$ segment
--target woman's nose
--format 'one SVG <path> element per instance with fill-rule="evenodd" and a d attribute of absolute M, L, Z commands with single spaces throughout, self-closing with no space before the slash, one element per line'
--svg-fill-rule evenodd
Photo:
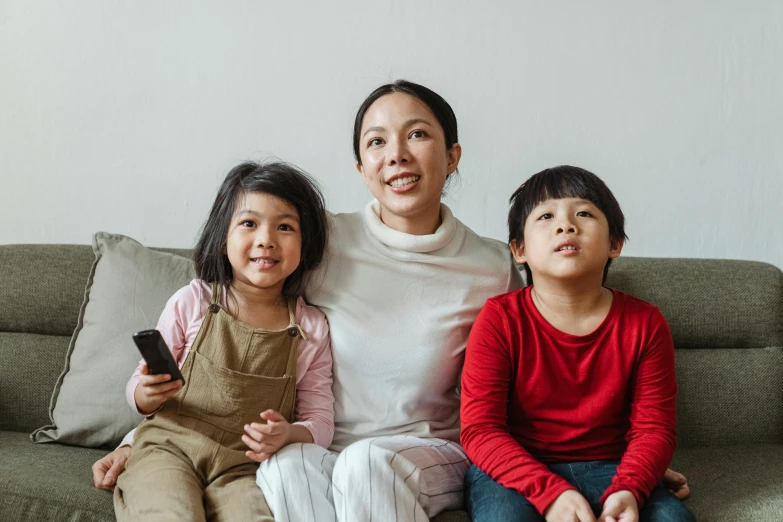
<path fill-rule="evenodd" d="M 387 160 L 389 165 L 406 164 L 409 160 L 409 152 L 407 147 L 407 143 L 403 140 L 390 140 L 387 148 L 388 154 Z"/>

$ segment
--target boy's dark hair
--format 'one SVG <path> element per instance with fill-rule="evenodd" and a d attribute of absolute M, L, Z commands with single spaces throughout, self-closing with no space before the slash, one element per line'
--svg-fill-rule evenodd
<path fill-rule="evenodd" d="M 264 163 L 246 162 L 235 167 L 230 171 L 221 185 L 208 217 L 201 230 L 193 255 L 197 276 L 206 282 L 228 286 L 233 280 L 233 271 L 225 252 L 228 230 L 239 200 L 245 194 L 255 192 L 265 193 L 286 201 L 296 208 L 299 214 L 301 237 L 301 257 L 299 265 L 293 273 L 287 277 L 283 287 L 283 294 L 287 296 L 297 296 L 301 294 L 306 282 L 306 276 L 320 264 L 326 245 L 328 227 L 324 199 L 315 181 L 308 175 L 294 166 L 283 162 L 276 161 Z"/>
<path fill-rule="evenodd" d="M 361 129 L 364 116 L 371 105 L 383 96 L 394 93 L 403 93 L 414 97 L 421 101 L 434 115 L 444 132 L 446 149 L 450 150 L 453 145 L 458 142 L 458 129 L 456 116 L 452 108 L 446 100 L 438 94 L 426 87 L 403 79 L 399 79 L 392 83 L 386 84 L 377 88 L 363 101 L 356 114 L 353 133 L 353 149 L 356 162 L 361 165 L 360 149 Z M 451 180 L 452 176 L 448 176 L 447 183 Z"/>
<path fill-rule="evenodd" d="M 533 208 L 542 202 L 549 199 L 578 198 L 590 201 L 604 213 L 608 222 L 610 239 L 615 242 L 629 239 L 624 230 L 625 218 L 619 204 L 610 190 L 598 176 L 582 168 L 564 165 L 543 170 L 526 180 L 512 195 L 509 201 L 510 205 L 508 217 L 509 243 L 513 240 L 519 243 L 524 241 L 524 225 Z M 527 285 L 533 284 L 532 274 L 528 265 L 523 263 Z M 606 281 L 611 259 L 607 259 L 602 282 Z"/>

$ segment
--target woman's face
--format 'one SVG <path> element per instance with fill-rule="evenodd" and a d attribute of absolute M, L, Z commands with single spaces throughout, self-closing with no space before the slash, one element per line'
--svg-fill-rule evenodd
<path fill-rule="evenodd" d="M 357 163 L 357 168 L 371 192 L 381 205 L 381 219 L 387 226 L 403 232 L 420 234 L 433 233 L 439 224 L 440 198 L 447 177 L 456 170 L 461 154 L 460 144 L 455 144 L 447 151 L 443 129 L 430 109 L 416 97 L 402 93 L 392 93 L 381 97 L 369 107 L 363 118 L 359 143 L 361 163 Z"/>

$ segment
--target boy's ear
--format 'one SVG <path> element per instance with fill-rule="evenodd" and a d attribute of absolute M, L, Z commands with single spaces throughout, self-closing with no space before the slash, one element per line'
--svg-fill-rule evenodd
<path fill-rule="evenodd" d="M 613 240 L 610 240 L 610 245 L 609 258 L 612 259 L 619 257 L 621 252 L 624 245 L 624 240 L 620 239 L 622 240 L 617 241 Z"/>
<path fill-rule="evenodd" d="M 509 244 L 510 250 L 513 256 L 515 261 L 519 264 L 526 263 L 526 258 L 524 246 L 524 241 L 517 242 L 517 239 L 512 239 Z"/>

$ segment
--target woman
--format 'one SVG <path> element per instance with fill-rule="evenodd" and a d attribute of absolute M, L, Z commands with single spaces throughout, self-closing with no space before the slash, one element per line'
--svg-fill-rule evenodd
<path fill-rule="evenodd" d="M 324 268 L 307 289 L 306 298 L 324 312 L 330 323 L 334 364 L 335 434 L 332 453 L 310 444 L 292 444 L 261 465 L 257 479 L 278 521 L 293 520 L 423 520 L 447 509 L 460 509 L 463 504 L 463 478 L 469 463 L 459 444 L 459 403 L 457 385 L 469 329 L 487 298 L 518 288 L 522 282 L 504 243 L 479 237 L 459 221 L 439 199 L 450 176 L 455 175 L 461 155 L 456 118 L 448 102 L 428 88 L 402 80 L 379 87 L 367 97 L 355 117 L 353 144 L 358 171 L 375 198 L 360 213 L 332 215 L 330 244 Z M 110 487 L 127 459 L 128 448 L 119 448 L 93 466 L 96 486 Z M 262 461 L 263 444 L 250 440 L 248 444 Z"/>

